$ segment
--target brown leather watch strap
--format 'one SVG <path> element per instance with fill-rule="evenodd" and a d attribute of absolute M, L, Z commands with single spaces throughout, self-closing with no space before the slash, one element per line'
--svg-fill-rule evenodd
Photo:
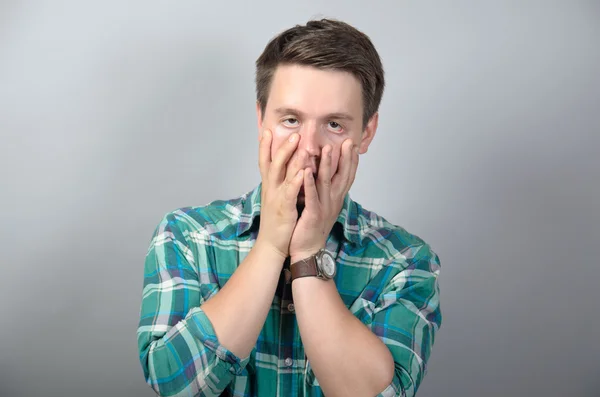
<path fill-rule="evenodd" d="M 297 278 L 311 276 L 317 276 L 318 272 L 317 273 L 317 268 L 316 259 L 314 255 L 306 259 L 301 260 L 290 265 L 291 275 L 291 281 Z"/>

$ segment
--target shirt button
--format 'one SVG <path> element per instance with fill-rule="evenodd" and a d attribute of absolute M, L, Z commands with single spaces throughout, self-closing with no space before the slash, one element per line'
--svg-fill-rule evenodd
<path fill-rule="evenodd" d="M 287 308 L 290 312 L 294 312 L 295 308 L 293 303 L 289 303 L 291 304 L 288 304 Z"/>
<path fill-rule="evenodd" d="M 284 360 L 285 365 L 288 367 L 292 366 L 293 362 L 292 358 L 289 357 Z"/>

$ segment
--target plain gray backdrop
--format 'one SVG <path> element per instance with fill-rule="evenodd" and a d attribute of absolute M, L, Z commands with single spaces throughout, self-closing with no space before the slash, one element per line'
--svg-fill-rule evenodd
<path fill-rule="evenodd" d="M 443 319 L 419 396 L 600 396 L 599 252 L 600 238 L 600 5 L 598 1 L 381 1 L 377 2 L 307 1 L 156 2 L 0 1 L 0 264 L 0 396 L 151 396 L 138 360 L 136 338 L 144 260 L 153 230 L 166 211 L 238 196 L 259 184 L 253 64 L 268 41 L 280 31 L 313 18 L 332 17 L 347 21 L 369 35 L 383 58 L 387 81 L 376 138 L 361 162 L 351 196 L 358 202 L 430 243 L 441 259 L 441 300 Z"/>

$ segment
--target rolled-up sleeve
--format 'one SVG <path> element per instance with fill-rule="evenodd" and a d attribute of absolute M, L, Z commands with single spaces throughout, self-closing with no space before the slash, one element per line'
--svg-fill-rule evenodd
<path fill-rule="evenodd" d="M 139 356 L 146 381 L 159 396 L 219 396 L 236 375 L 241 373 L 249 361 L 249 357 L 239 358 L 220 344 L 210 321 L 201 308 L 202 303 L 219 291 L 215 273 L 211 268 L 213 255 L 209 243 L 201 244 L 196 238 L 192 247 L 186 239 L 187 232 L 172 212 L 165 216 L 155 230 L 145 260 L 142 299 L 137 335 Z"/>
<path fill-rule="evenodd" d="M 428 244 L 413 249 L 415 256 L 399 265 L 403 270 L 388 278 L 380 294 L 374 299 L 369 299 L 372 293 L 367 293 L 353 303 L 351 310 L 370 330 L 376 334 L 389 349 L 395 362 L 394 378 L 389 386 L 378 395 L 382 397 L 400 396 L 413 397 L 427 372 L 427 364 L 434 341 L 435 335 L 441 324 L 442 319 L 439 298 L 439 285 L 438 281 L 440 266 L 439 257 L 431 249 Z M 385 268 L 382 274 L 388 273 L 389 269 Z"/>

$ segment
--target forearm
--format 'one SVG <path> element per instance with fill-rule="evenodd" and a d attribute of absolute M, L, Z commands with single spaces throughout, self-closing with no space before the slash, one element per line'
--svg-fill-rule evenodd
<path fill-rule="evenodd" d="M 210 319 L 220 343 L 238 357 L 245 358 L 251 353 L 268 314 L 283 266 L 284 258 L 257 240 L 252 249 L 220 291 L 201 306 L 206 315 Z"/>
<path fill-rule="evenodd" d="M 394 372 L 394 363 L 391 353 L 379 338 L 375 335 L 348 310 L 341 299 L 333 281 L 326 281 L 311 277 L 303 277 L 293 281 L 292 288 L 297 319 L 301 337 L 308 359 L 326 397 L 345 396 L 374 396 L 386 388 L 392 381 Z"/>

